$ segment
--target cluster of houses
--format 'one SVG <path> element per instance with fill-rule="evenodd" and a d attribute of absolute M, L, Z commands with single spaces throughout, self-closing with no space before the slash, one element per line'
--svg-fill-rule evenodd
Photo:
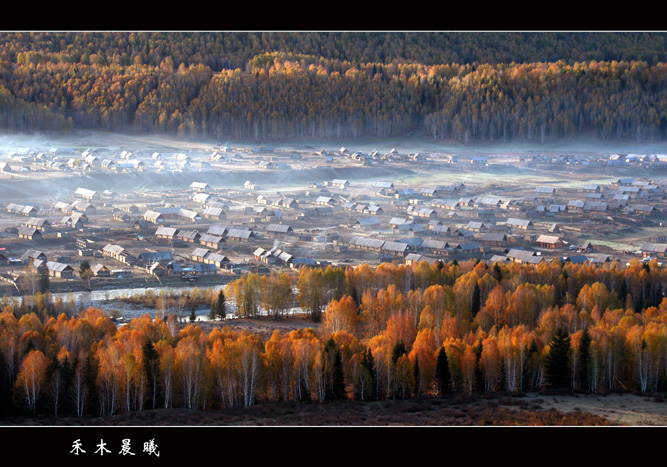
<path fill-rule="evenodd" d="M 318 261 L 312 258 L 306 257 L 296 257 L 279 248 L 273 248 L 268 250 L 260 247 L 253 252 L 253 258 L 261 263 L 269 265 L 278 265 L 284 267 L 288 267 L 292 269 L 298 269 L 304 267 L 321 267 L 330 264 L 326 261 Z"/>

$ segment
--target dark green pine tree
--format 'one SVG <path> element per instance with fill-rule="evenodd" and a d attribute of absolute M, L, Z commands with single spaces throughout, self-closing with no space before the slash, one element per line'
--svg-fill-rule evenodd
<path fill-rule="evenodd" d="M 334 356 L 332 374 L 332 398 L 335 400 L 342 400 L 347 398 L 346 393 L 344 374 L 343 368 L 342 361 L 339 349 L 336 347 L 334 351 Z"/>
<path fill-rule="evenodd" d="M 537 378 L 538 374 L 536 370 L 536 363 L 538 352 L 537 344 L 533 338 L 530 344 L 526 346 L 525 350 L 526 352 L 526 356 L 524 361 L 522 377 L 522 383 L 521 392 L 530 392 L 535 390 Z"/>
<path fill-rule="evenodd" d="M 619 288 L 618 297 L 620 301 L 622 306 L 624 307 L 628 292 L 628 285 L 627 281 L 624 277 Z"/>
<path fill-rule="evenodd" d="M 502 271 L 498 263 L 496 262 L 495 261 L 493 268 L 492 267 L 496 280 L 499 282 L 501 282 L 502 278 Z"/>
<path fill-rule="evenodd" d="M 195 322 L 196 320 L 195 306 L 193 305 L 192 304 L 189 319 L 191 323 Z"/>
<path fill-rule="evenodd" d="M 408 352 L 403 341 L 399 341 L 394 345 L 392 353 L 392 364 L 395 365 L 400 357 Z"/>
<path fill-rule="evenodd" d="M 570 344 L 571 338 L 563 328 L 559 328 L 556 332 L 550 344 L 549 352 L 546 358 L 546 365 L 545 365 L 547 381 L 549 385 L 552 389 L 565 389 L 571 387 L 570 356 L 571 351 Z"/>
<path fill-rule="evenodd" d="M 346 398 L 346 393 L 343 368 L 342 361 L 339 349 L 333 338 L 330 338 L 325 344 L 324 350 L 327 357 L 325 360 L 325 366 L 324 370 L 326 375 L 325 400 L 341 400 Z"/>
<path fill-rule="evenodd" d="M 216 318 L 223 320 L 226 318 L 226 298 L 223 290 L 221 289 L 218 294 L 217 298 L 215 302 L 216 310 Z"/>
<path fill-rule="evenodd" d="M 481 293 L 479 285 L 476 282 L 473 292 L 471 302 L 471 314 L 473 318 L 477 315 L 481 307 Z"/>
<path fill-rule="evenodd" d="M 70 363 L 69 358 L 65 356 L 60 365 L 60 369 L 62 380 L 62 393 L 63 395 L 60 402 L 60 414 L 67 415 L 71 414 L 71 406 L 70 389 L 73 376 L 73 367 Z"/>
<path fill-rule="evenodd" d="M 48 290 L 50 286 L 50 282 L 48 270 L 44 267 L 45 268 L 40 268 L 39 277 L 38 288 L 40 293 L 46 293 Z"/>
<path fill-rule="evenodd" d="M 533 380 L 535 379 L 533 363 L 538 352 L 537 344 L 533 338 L 530 344 L 525 346 L 525 355 L 523 368 L 521 382 L 521 391 L 525 393 L 530 392 L 534 389 Z"/>
<path fill-rule="evenodd" d="M 590 375 L 590 348 L 592 339 L 587 329 L 584 329 L 578 347 L 578 376 L 580 389 L 586 392 L 591 392 Z"/>
<path fill-rule="evenodd" d="M 86 401 L 86 407 L 85 412 L 96 415 L 100 412 L 100 402 L 96 383 L 98 372 L 98 363 L 94 356 L 89 352 L 86 356 L 84 367 L 84 375 L 85 383 L 88 393 L 88 397 Z"/>
<path fill-rule="evenodd" d="M 447 355 L 444 347 L 441 347 L 438 352 L 437 357 L 435 371 L 435 377 L 438 389 L 438 393 L 441 397 L 452 393 L 451 380 L 451 375 Z"/>
<path fill-rule="evenodd" d="M 374 357 L 369 347 L 367 347 L 362 355 L 361 365 L 362 369 L 369 377 L 370 388 L 367 391 L 370 396 L 370 400 L 380 400 L 381 396 L 380 389 L 378 383 Z M 364 400 L 366 400 L 364 395 Z"/>
<path fill-rule="evenodd" d="M 216 319 L 217 315 L 217 300 L 211 300 L 211 302 L 209 314 L 209 318 L 212 322 L 213 321 Z"/>
<path fill-rule="evenodd" d="M 420 373 L 418 358 L 416 356 L 415 361 L 414 367 L 413 369 L 415 385 L 415 389 L 414 390 L 416 399 L 421 397 Z"/>
<path fill-rule="evenodd" d="M 480 340 L 479 343 L 473 348 L 476 358 L 474 370 L 474 390 L 483 392 L 484 388 L 484 372 L 481 364 L 480 363 L 481 359 L 481 355 L 483 351 L 483 345 Z"/>
<path fill-rule="evenodd" d="M 150 408 L 155 409 L 157 405 L 158 401 L 159 374 L 160 368 L 159 355 L 151 341 L 147 340 L 142 348 L 143 364 L 143 369 L 146 387 L 147 398 L 146 403 Z"/>
<path fill-rule="evenodd" d="M 0 419 L 9 414 L 12 403 L 12 395 L 10 379 L 7 369 L 6 360 L 4 354 L 0 351 Z"/>

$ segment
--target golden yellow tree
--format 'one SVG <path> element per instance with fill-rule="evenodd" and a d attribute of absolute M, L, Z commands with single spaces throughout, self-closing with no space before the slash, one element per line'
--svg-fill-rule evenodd
<path fill-rule="evenodd" d="M 22 361 L 15 384 L 15 388 L 21 393 L 26 402 L 29 412 L 35 412 L 37 402 L 42 393 L 43 387 L 46 381 L 46 370 L 50 360 L 39 350 L 31 350 Z"/>

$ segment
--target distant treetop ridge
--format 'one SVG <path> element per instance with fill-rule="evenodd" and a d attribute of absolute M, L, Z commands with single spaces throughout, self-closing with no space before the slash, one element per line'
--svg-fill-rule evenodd
<path fill-rule="evenodd" d="M 12 132 L 59 132 L 81 127 L 124 132 L 177 134 L 183 136 L 264 140 L 307 137 L 323 138 L 392 137 L 416 130 L 435 140 L 473 141 L 522 140 L 542 142 L 588 132 L 603 138 L 647 140 L 664 139 L 667 128 L 665 82 L 666 34 L 658 32 L 613 33 L 577 32 L 5 32 L 0 34 L 0 127 Z"/>

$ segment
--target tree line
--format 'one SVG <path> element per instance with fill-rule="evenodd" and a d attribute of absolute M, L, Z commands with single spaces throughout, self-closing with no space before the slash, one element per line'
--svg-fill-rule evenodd
<path fill-rule="evenodd" d="M 0 125 L 14 132 L 61 132 L 79 128 L 147 134 L 174 134 L 186 137 L 235 138 L 260 141 L 312 137 L 331 139 L 371 137 L 384 138 L 419 130 L 434 140 L 479 141 L 549 141 L 591 132 L 601 139 L 663 140 L 667 134 L 664 47 L 665 34 L 489 33 L 380 33 L 270 33 L 179 33 L 2 33 L 6 40 L 0 48 Z M 497 44 L 489 48 L 474 48 L 480 44 Z"/>
<path fill-rule="evenodd" d="M 104 311 L 91 307 L 71 316 L 65 312 L 44 314 L 28 307 L 41 305 L 4 301 L 0 319 L 0 397 L 5 415 L 49 413 L 60 416 L 97 416 L 160 408 L 182 407 L 201 410 L 249 405 L 267 401 L 389 400 L 479 393 L 563 390 L 604 394 L 613 391 L 664 392 L 667 375 L 667 302 L 663 291 L 667 272 L 654 261 L 646 265 L 636 260 L 627 266 L 614 262 L 601 265 L 563 263 L 557 259 L 537 266 L 471 261 L 369 266 L 301 270 L 297 275 L 275 274 L 272 278 L 242 277 L 210 296 L 211 318 L 220 319 L 228 313 L 255 313 L 249 303 L 281 320 L 280 307 L 257 291 L 271 287 L 296 300 L 318 325 L 289 332 L 275 331 L 267 338 L 253 332 L 233 330 L 222 322 L 207 334 L 196 322 L 179 327 L 174 313 L 166 317 L 144 315 L 118 327 Z"/>
<path fill-rule="evenodd" d="M 639 60 L 654 64 L 667 61 L 666 42 L 667 35 L 661 31 L 613 32 L 532 32 L 390 31 L 252 32 L 237 31 L 199 32 L 101 31 L 59 32 L 2 32 L 0 44 L 0 64 L 34 64 L 47 62 L 129 66 L 142 63 L 153 67 L 203 65 L 215 71 L 226 69 L 244 68 L 254 57 L 271 52 L 311 55 L 329 60 L 348 61 L 354 63 L 377 63 L 408 62 L 429 65 L 449 63 L 526 63 L 564 60 L 571 63 L 584 61 Z"/>

